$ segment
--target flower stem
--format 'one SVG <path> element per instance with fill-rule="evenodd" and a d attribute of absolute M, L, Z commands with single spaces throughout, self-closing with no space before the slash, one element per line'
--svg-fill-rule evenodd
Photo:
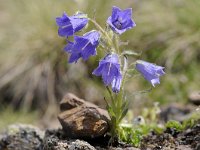
<path fill-rule="evenodd" d="M 127 60 L 125 56 L 123 61 L 123 57 L 118 58 L 120 59 L 119 61 L 122 67 L 122 84 L 120 92 L 118 93 L 113 94 L 113 93 L 107 85 L 106 88 L 110 96 L 111 100 L 111 104 L 109 105 L 106 100 L 109 115 L 111 119 L 111 132 L 110 130 L 111 136 L 111 143 L 115 141 L 119 134 L 120 130 L 120 123 L 123 117 L 123 108 L 125 101 L 123 101 L 123 94 L 125 78 L 127 70 Z M 102 34 L 105 38 L 106 41 L 111 49 L 112 52 L 113 50 L 116 54 L 120 55 L 121 53 L 120 48 L 118 35 L 114 33 L 110 34 L 101 27 L 95 20 L 90 18 L 89 20 L 99 29 Z"/>
<path fill-rule="evenodd" d="M 110 96 L 112 101 L 114 101 L 113 95 L 111 91 L 107 85 L 106 88 Z"/>
<path fill-rule="evenodd" d="M 114 39 L 112 39 L 106 31 L 94 20 L 90 18 L 88 19 L 103 33 L 101 34 L 105 34 L 104 35 L 108 41 L 109 46 L 110 44 L 111 49 L 114 48 L 114 52 L 117 52 L 115 53 L 120 54 L 119 46 L 118 42 L 119 44 L 119 41 L 117 36 L 114 32 Z"/>
<path fill-rule="evenodd" d="M 118 35 L 114 33 L 114 36 L 115 48 L 118 54 L 120 55 L 119 42 Z"/>
<path fill-rule="evenodd" d="M 89 19 L 102 33 L 103 34 L 104 34 L 109 41 L 110 45 L 112 44 L 110 43 L 113 43 L 111 39 L 105 30 L 94 20 L 90 18 Z"/>
<path fill-rule="evenodd" d="M 123 70 L 122 74 L 123 76 L 122 83 L 121 88 L 122 86 L 122 90 L 124 90 L 124 86 L 126 78 L 128 66 L 128 60 L 126 56 L 124 56 Z"/>

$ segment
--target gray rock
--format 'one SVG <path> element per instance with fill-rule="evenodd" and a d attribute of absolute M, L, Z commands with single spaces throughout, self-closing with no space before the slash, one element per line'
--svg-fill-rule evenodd
<path fill-rule="evenodd" d="M 75 140 L 77 141 L 72 142 L 70 146 L 69 145 L 69 150 L 97 150 L 95 148 L 88 143 L 84 141 L 80 140 Z"/>
<path fill-rule="evenodd" d="M 177 150 L 192 150 L 192 148 L 188 145 L 179 145 L 177 148 Z"/>
<path fill-rule="evenodd" d="M 182 105 L 174 103 L 175 104 L 172 104 L 168 106 L 167 107 L 162 109 L 160 115 L 160 119 L 165 122 L 169 121 L 170 120 L 175 120 L 180 122 L 184 121 L 184 120 L 189 118 L 191 115 L 193 109 L 194 111 L 194 107 L 190 105 Z"/>
<path fill-rule="evenodd" d="M 30 125 L 20 124 L 15 124 L 7 127 L 7 128 L 2 134 L 0 138 L 0 150 L 42 150 L 42 141 L 44 136 L 44 132 L 43 132 L 39 129 L 35 127 Z"/>
<path fill-rule="evenodd" d="M 108 150 L 141 150 L 138 148 L 130 147 L 122 148 L 118 148 L 112 147 Z"/>
<path fill-rule="evenodd" d="M 64 132 L 61 130 L 47 130 L 45 134 L 45 136 L 43 142 L 44 146 L 44 150 L 97 150 L 87 142 L 82 140 L 75 139 L 71 139 L 65 136 Z"/>

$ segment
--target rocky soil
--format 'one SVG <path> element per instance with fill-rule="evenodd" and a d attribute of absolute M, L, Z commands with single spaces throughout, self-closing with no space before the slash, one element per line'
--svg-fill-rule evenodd
<path fill-rule="evenodd" d="M 0 136 L 0 150 L 59 150 L 108 150 L 106 149 L 115 150 L 140 150 L 138 149 L 145 150 L 200 150 L 200 119 L 197 124 L 192 127 L 180 132 L 172 128 L 168 128 L 165 132 L 161 134 L 157 134 L 152 132 L 147 136 L 143 138 L 140 148 L 135 148 L 128 145 L 122 143 L 118 143 L 117 145 L 112 146 L 108 146 L 109 137 L 100 137 L 91 139 L 73 139 L 67 136 L 65 132 L 62 129 L 41 131 L 41 130 L 33 126 L 27 125 L 17 124 L 9 126 Z"/>
<path fill-rule="evenodd" d="M 139 148 L 133 147 L 124 143 L 116 143 L 112 146 L 108 145 L 110 137 L 106 134 L 109 128 L 109 117 L 107 113 L 102 109 L 75 96 L 71 94 L 67 94 L 63 99 L 60 104 L 61 113 L 57 116 L 62 126 L 62 129 L 48 130 L 43 131 L 36 127 L 29 125 L 21 124 L 17 124 L 11 125 L 6 128 L 4 132 L 0 133 L 0 150 L 109 150 L 169 150 L 200 150 L 200 120 L 199 120 L 189 127 L 184 130 L 178 130 L 174 128 L 168 128 L 161 134 L 156 133 L 153 131 L 143 138 Z M 165 122 L 169 120 L 177 120 L 181 122 L 191 116 L 191 112 L 195 108 L 187 107 L 183 107 L 179 105 L 174 105 L 166 108 L 162 110 L 160 116 L 160 120 Z"/>
<path fill-rule="evenodd" d="M 73 139 L 67 136 L 67 135 L 64 131 L 60 129 L 54 130 L 50 130 L 42 131 L 36 127 L 28 125 L 20 124 L 15 124 L 8 127 L 7 128 L 0 136 L 0 150 L 105 150 L 109 149 L 114 150 L 137 150 L 137 148 L 132 147 L 129 145 L 121 144 L 117 145 L 117 147 L 112 146 L 108 146 L 109 137 L 103 137 L 91 139 Z"/>
<path fill-rule="evenodd" d="M 141 149 L 144 150 L 148 149 L 153 150 L 200 150 L 200 119 L 197 124 L 192 127 L 180 132 L 172 128 L 167 128 L 165 132 L 161 134 L 156 134 L 152 132 L 151 134 L 143 138 L 141 146 Z"/>

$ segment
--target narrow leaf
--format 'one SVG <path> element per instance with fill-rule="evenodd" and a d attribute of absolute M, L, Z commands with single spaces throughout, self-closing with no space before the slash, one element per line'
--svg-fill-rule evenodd
<path fill-rule="evenodd" d="M 138 53 L 132 50 L 127 50 L 123 51 L 122 55 L 133 56 L 141 56 L 142 52 Z"/>

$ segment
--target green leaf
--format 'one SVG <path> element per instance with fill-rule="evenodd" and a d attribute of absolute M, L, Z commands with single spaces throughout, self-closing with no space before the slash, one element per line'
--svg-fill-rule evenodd
<path fill-rule="evenodd" d="M 173 128 L 177 130 L 178 131 L 182 131 L 183 129 L 183 128 L 182 124 L 177 121 L 173 120 L 171 120 L 167 122 L 165 126 L 167 127 L 165 128 Z"/>
<path fill-rule="evenodd" d="M 126 109 L 128 109 L 129 103 L 129 101 L 128 100 L 124 100 L 122 106 L 121 105 L 121 110 L 124 111 Z"/>
<path fill-rule="evenodd" d="M 119 122 L 125 117 L 128 111 L 128 108 L 123 110 L 119 120 Z"/>
<path fill-rule="evenodd" d="M 122 112 L 119 120 L 121 121 L 126 115 L 128 111 L 129 101 L 126 100 L 126 102 L 125 100 L 121 108 Z"/>
<path fill-rule="evenodd" d="M 113 128 L 116 128 L 116 122 L 117 120 L 115 116 L 111 116 L 111 123 L 113 130 L 117 130 L 115 129 Z"/>
<path fill-rule="evenodd" d="M 141 56 L 142 52 L 138 53 L 132 50 L 126 50 L 122 52 L 122 55 L 133 56 Z"/>
<path fill-rule="evenodd" d="M 115 117 L 115 114 L 111 106 L 109 105 L 107 105 L 107 109 L 110 117 L 113 117 L 111 116 Z"/>

